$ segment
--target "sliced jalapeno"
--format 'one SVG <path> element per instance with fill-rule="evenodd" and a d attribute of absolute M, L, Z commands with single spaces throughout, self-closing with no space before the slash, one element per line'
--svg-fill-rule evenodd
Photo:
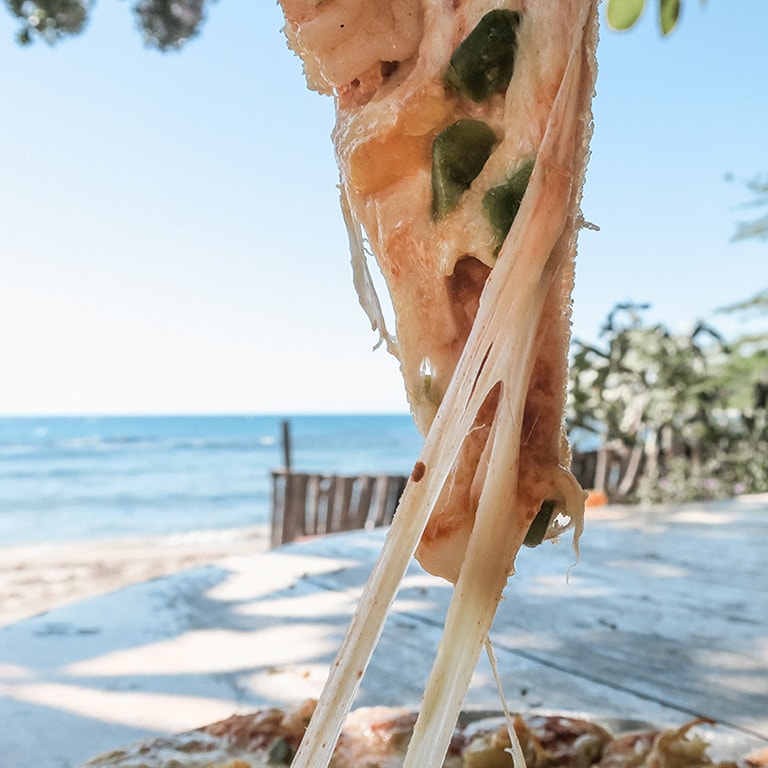
<path fill-rule="evenodd" d="M 496 9 L 487 13 L 457 48 L 451 57 L 445 79 L 447 84 L 476 102 L 482 102 L 495 92 L 506 89 L 513 75 L 517 43 L 517 31 L 521 18 L 519 13 L 504 9 Z"/>
<path fill-rule="evenodd" d="M 457 206 L 461 195 L 481 171 L 496 142 L 496 136 L 490 127 L 482 121 L 470 119 L 462 119 L 444 129 L 434 140 L 432 150 L 432 213 L 435 218 L 445 215 Z"/>
<path fill-rule="evenodd" d="M 530 547 L 535 547 L 542 543 L 545 537 L 551 521 L 555 508 L 555 500 L 545 500 L 542 504 L 539 511 L 530 526 L 524 539 L 524 545 Z"/>
<path fill-rule="evenodd" d="M 533 170 L 535 160 L 531 159 L 523 164 L 519 169 L 508 181 L 503 184 L 488 190 L 483 197 L 482 205 L 493 230 L 497 242 L 496 249 L 497 253 L 508 233 L 517 214 Z"/>
<path fill-rule="evenodd" d="M 271 745 L 268 752 L 267 760 L 270 765 L 288 765 L 292 761 L 294 754 L 293 750 L 284 738 L 278 737 Z"/>

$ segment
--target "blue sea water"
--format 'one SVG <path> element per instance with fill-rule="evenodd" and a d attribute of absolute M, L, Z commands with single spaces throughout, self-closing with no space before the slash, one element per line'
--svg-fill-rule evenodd
<path fill-rule="evenodd" d="M 0 547 L 20 544 L 168 534 L 256 525 L 269 522 L 271 470 L 283 465 L 282 416 L 187 416 L 125 417 L 0 418 Z M 300 471 L 409 473 L 423 442 L 408 415 L 299 415 L 289 417 L 293 468 Z"/>

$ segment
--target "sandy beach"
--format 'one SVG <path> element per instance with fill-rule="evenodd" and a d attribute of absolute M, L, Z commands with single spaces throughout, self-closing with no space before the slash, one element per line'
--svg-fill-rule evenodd
<path fill-rule="evenodd" d="M 204 531 L 160 537 L 148 537 L 60 544 L 47 544 L 0 548 L 0 627 L 72 602 L 112 591 L 128 585 L 160 577 L 231 555 L 266 551 L 269 547 L 269 528 L 265 525 L 246 528 L 215 531 Z"/>

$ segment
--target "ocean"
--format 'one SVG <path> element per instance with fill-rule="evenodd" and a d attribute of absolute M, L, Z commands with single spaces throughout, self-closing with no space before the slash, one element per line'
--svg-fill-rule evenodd
<path fill-rule="evenodd" d="M 283 465 L 282 424 L 286 417 L 271 416 L 213 416 L 0 418 L 0 547 L 23 544 L 71 542 L 96 539 L 160 535 L 268 524 L 270 513 L 271 470 Z M 293 470 L 312 472 L 409 474 L 423 442 L 408 415 L 300 415 L 287 417 L 290 426 Z"/>

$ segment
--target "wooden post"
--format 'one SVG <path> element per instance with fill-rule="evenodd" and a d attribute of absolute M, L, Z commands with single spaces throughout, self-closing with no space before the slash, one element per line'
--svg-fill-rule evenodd
<path fill-rule="evenodd" d="M 308 476 L 304 474 L 286 473 L 286 496 L 282 535 L 283 543 L 287 543 L 307 534 L 306 507 Z"/>
<path fill-rule="evenodd" d="M 291 472 L 291 449 L 290 428 L 290 424 L 288 420 L 282 420 L 282 436 L 283 458 L 284 468 L 286 472 Z"/>
<path fill-rule="evenodd" d="M 272 508 L 271 531 L 271 546 L 275 547 L 279 546 L 285 542 L 284 535 L 285 523 L 287 474 L 281 471 L 272 471 Z"/>

